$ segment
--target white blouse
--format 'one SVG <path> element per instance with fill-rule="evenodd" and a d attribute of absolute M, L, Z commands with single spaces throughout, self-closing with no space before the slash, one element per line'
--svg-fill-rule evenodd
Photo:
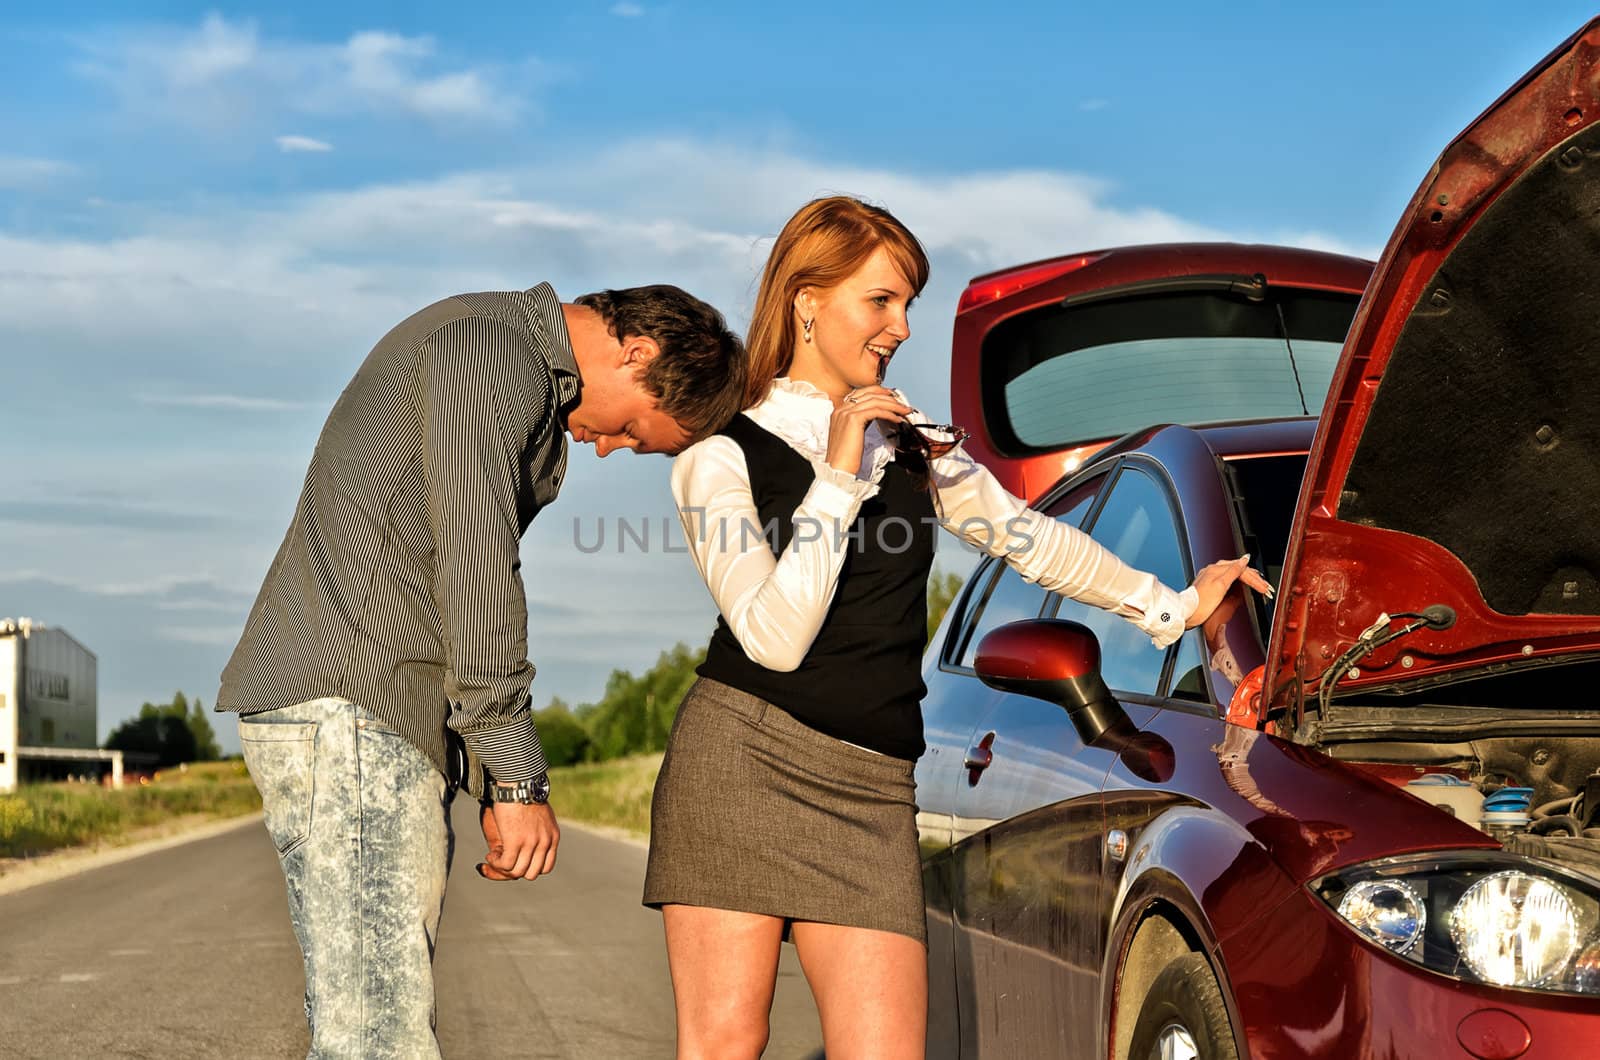
<path fill-rule="evenodd" d="M 851 540 L 847 534 L 863 502 L 874 495 L 895 450 L 874 421 L 867 429 L 861 466 L 856 477 L 836 470 L 825 461 L 832 401 L 823 391 L 803 381 L 779 378 L 766 400 L 745 414 L 810 461 L 817 475 L 793 516 L 795 531 L 789 548 L 775 558 L 762 531 L 741 446 L 722 434 L 701 441 L 674 458 L 671 485 L 693 558 L 722 615 L 750 660 L 775 671 L 792 671 L 800 665 L 825 620 Z M 1176 593 L 1152 575 L 1130 567 L 1084 533 L 1033 510 L 1006 491 L 990 472 L 959 447 L 929 463 L 945 529 L 1016 568 L 1025 580 L 1128 618 L 1162 649 L 1178 639 L 1199 601 L 1192 587 Z M 914 410 L 913 422 L 929 422 Z"/>

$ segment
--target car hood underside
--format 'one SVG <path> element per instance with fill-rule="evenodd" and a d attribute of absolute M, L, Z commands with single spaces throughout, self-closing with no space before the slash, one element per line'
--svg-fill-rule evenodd
<path fill-rule="evenodd" d="M 1424 537 L 1448 549 L 1469 569 L 1487 605 L 1501 614 L 1600 615 L 1600 522 L 1593 510 L 1600 497 L 1600 124 L 1555 147 L 1494 202 L 1445 260 L 1402 329 L 1338 500 L 1338 519 Z"/>

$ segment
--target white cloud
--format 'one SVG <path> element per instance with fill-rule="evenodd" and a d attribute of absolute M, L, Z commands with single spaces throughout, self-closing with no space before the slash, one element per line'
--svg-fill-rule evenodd
<path fill-rule="evenodd" d="M 1291 230 L 1278 233 L 1276 239 L 1284 244 L 1369 259 L 1375 262 L 1382 252 L 1384 246 L 1380 243 L 1362 243 L 1314 230 Z"/>
<path fill-rule="evenodd" d="M 161 626 L 158 631 L 161 637 L 182 643 L 212 647 L 231 647 L 238 642 L 241 630 L 237 625 L 230 624 L 221 626 Z"/>
<path fill-rule="evenodd" d="M 519 77 L 493 66 L 448 67 L 431 37 L 361 30 L 339 44 L 264 36 L 254 20 L 232 21 L 213 12 L 196 27 L 161 27 L 84 36 L 77 41 L 82 57 L 75 67 L 80 73 L 110 85 L 130 108 L 226 130 L 283 112 L 325 115 L 362 114 L 403 114 L 438 120 L 506 122 L 528 107 L 522 82 L 534 67 L 524 66 Z"/>
<path fill-rule="evenodd" d="M 636 3 L 624 2 L 615 4 L 610 10 L 612 15 L 624 18 L 637 18 L 642 16 L 646 13 L 644 8 Z"/>
<path fill-rule="evenodd" d="M 50 159 L 7 156 L 0 156 L 0 189 L 17 190 L 41 185 L 76 173 L 76 167 L 69 163 Z"/>
<path fill-rule="evenodd" d="M 305 152 L 329 152 L 333 150 L 332 143 L 300 135 L 283 135 L 275 138 L 275 142 L 281 151 L 286 153 Z"/>
<path fill-rule="evenodd" d="M 165 64 L 173 85 L 188 88 L 201 88 L 208 83 L 247 69 L 259 60 L 260 54 L 256 25 L 252 22 L 230 24 L 217 13 L 207 14 L 198 31 L 179 37 L 169 49 Z"/>
<path fill-rule="evenodd" d="M 186 402 L 267 391 L 285 372 L 335 387 L 344 362 L 328 361 L 327 350 L 365 349 L 376 336 L 420 305 L 453 290 L 522 286 L 549 277 L 565 292 L 669 279 L 705 296 L 742 323 L 769 237 L 799 203 L 834 189 L 861 194 L 888 205 L 920 235 L 934 256 L 937 288 L 925 298 L 921 315 L 949 312 L 961 283 L 975 272 L 1078 249 L 1134 242 L 1220 238 L 1225 234 L 1157 209 L 1111 207 L 1103 184 L 1072 174 L 1018 171 L 927 177 L 885 170 L 835 166 L 781 154 L 747 155 L 726 147 L 670 142 L 629 145 L 607 154 L 526 171 L 475 173 L 296 197 L 262 207 L 237 207 L 211 214 L 123 216 L 133 234 L 104 240 L 0 236 L 0 329 L 12 335 L 13 348 L 47 351 L 120 349 L 135 355 L 115 367 L 120 374 L 144 372 L 144 379 L 185 379 Z M 153 393 L 136 375 L 122 393 Z"/>
<path fill-rule="evenodd" d="M 772 237 L 790 212 L 809 198 L 837 192 L 855 194 L 888 206 L 917 233 L 931 251 L 962 267 L 990 268 L 1091 247 L 1131 243 L 1230 238 L 1225 233 L 1156 208 L 1121 208 L 1107 203 L 1113 188 L 1103 180 L 1078 174 L 1037 170 L 998 170 L 959 174 L 927 174 L 820 162 L 780 152 L 754 153 L 729 146 L 679 140 L 625 144 L 600 157 L 540 170 L 535 184 L 549 198 L 582 201 L 598 210 L 623 201 L 636 213 L 674 217 L 674 224 L 735 234 Z"/>
<path fill-rule="evenodd" d="M 209 409 L 231 411 L 258 412 L 278 412 L 301 411 L 321 406 L 308 402 L 296 402 L 265 398 L 223 394 L 163 394 L 142 393 L 134 395 L 137 402 L 150 406 Z"/>
<path fill-rule="evenodd" d="M 1101 98 L 1095 98 L 1080 102 L 1077 107 L 1080 111 L 1091 112 L 1104 109 L 1109 106 L 1109 101 Z"/>
<path fill-rule="evenodd" d="M 435 118 L 508 118 L 515 109 L 514 101 L 499 97 L 480 70 L 459 71 L 430 78 L 419 76 L 415 67 L 433 55 L 434 43 L 430 37 L 409 38 L 390 33 L 364 32 L 353 35 L 333 59 L 345 87 L 377 109 L 396 108 Z"/>

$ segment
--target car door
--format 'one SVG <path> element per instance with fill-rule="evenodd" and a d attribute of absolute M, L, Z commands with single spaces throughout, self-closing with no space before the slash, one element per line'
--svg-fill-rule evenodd
<path fill-rule="evenodd" d="M 963 1057 L 1091 1056 L 1096 1048 L 1101 954 L 1109 925 L 1108 898 L 1103 884 L 1105 825 L 1101 791 L 1116 754 L 1084 744 L 1060 707 L 1024 696 L 996 693 L 969 739 L 976 768 L 957 789 L 949 880 Z M 1189 582 L 1181 535 L 1163 474 L 1131 458 L 1122 464 L 1091 524 L 1090 534 L 1125 561 L 1177 588 Z M 1058 614 L 1089 626 L 1101 639 L 1103 673 L 1137 727 L 1150 720 L 1179 653 L 1198 651 L 1191 644 L 1158 652 L 1142 632 L 1122 618 L 1075 601 L 1060 600 Z"/>
<path fill-rule="evenodd" d="M 977 567 L 932 640 L 923 671 L 929 691 L 922 704 L 927 748 L 916 769 L 919 832 L 924 866 L 924 886 L 928 920 L 929 1004 L 928 1049 L 931 1057 L 955 1057 L 960 1034 L 953 913 L 950 874 L 956 798 L 971 774 L 965 764 L 974 728 L 988 714 L 997 693 L 985 686 L 972 671 L 971 657 L 983 635 L 996 626 L 1021 619 L 1037 617 L 1051 601 L 1044 589 L 1027 583 L 1002 562 L 988 558 Z M 1090 509 L 1105 476 L 1095 475 L 1040 505 L 1041 511 L 1077 527 Z"/>

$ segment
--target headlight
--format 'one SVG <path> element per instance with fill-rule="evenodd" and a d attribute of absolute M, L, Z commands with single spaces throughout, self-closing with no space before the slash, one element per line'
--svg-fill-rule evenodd
<path fill-rule="evenodd" d="M 1574 977 L 1575 987 L 1578 992 L 1600 994 L 1600 941 L 1591 944 L 1579 955 L 1574 965 Z"/>
<path fill-rule="evenodd" d="M 1512 857 L 1496 852 L 1396 858 L 1348 868 L 1312 882 L 1311 887 L 1356 933 L 1405 960 L 1455 978 L 1497 986 L 1600 996 L 1600 885 L 1551 862 Z"/>
<path fill-rule="evenodd" d="M 1426 917 L 1425 909 L 1415 891 L 1406 883 L 1397 881 L 1367 880 L 1352 886 L 1340 901 L 1337 910 L 1358 932 L 1396 953 L 1406 953 L 1422 935 Z"/>
<path fill-rule="evenodd" d="M 1486 876 L 1471 885 L 1455 906 L 1450 931 L 1462 958 L 1481 980 L 1505 986 L 1537 986 L 1570 964 L 1578 946 L 1573 905 L 1559 886 L 1522 872 L 1506 871 Z"/>

